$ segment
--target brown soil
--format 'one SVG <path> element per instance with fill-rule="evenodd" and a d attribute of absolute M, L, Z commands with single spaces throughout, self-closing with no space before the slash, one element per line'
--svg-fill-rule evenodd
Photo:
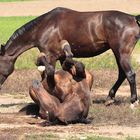
<path fill-rule="evenodd" d="M 65 139 L 71 136 L 79 138 L 85 136 L 98 135 L 119 138 L 123 138 L 128 136 L 135 137 L 140 137 L 140 122 L 139 120 L 140 116 L 139 107 L 132 111 L 130 108 L 130 98 L 129 93 L 130 95 L 129 87 L 127 82 L 125 82 L 118 92 L 116 98 L 116 103 L 110 107 L 106 107 L 104 104 L 109 89 L 117 77 L 117 71 L 106 70 L 102 71 L 103 70 L 95 71 L 93 72 L 95 81 L 92 90 L 92 103 L 89 114 L 89 118 L 92 117 L 93 119 L 92 123 L 87 125 L 81 124 L 72 124 L 67 126 L 63 126 L 57 125 L 58 126 L 41 127 L 34 124 L 35 123 L 40 123 L 44 120 L 34 118 L 29 115 L 26 115 L 22 113 L 18 113 L 20 109 L 21 109 L 28 104 L 32 102 L 28 94 L 28 87 L 30 86 L 33 79 L 40 79 L 39 73 L 35 70 L 18 70 L 13 73 L 8 79 L 4 85 L 1 91 L 0 100 L 0 134 L 2 139 L 25 139 L 29 136 L 34 135 L 48 135 L 52 134 L 56 137 L 52 139 Z M 137 70 L 137 77 L 138 91 L 140 91 L 140 81 L 139 77 L 140 73 Z"/>

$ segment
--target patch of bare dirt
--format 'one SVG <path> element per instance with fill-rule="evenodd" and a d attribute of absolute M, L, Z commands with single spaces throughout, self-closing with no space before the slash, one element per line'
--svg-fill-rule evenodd
<path fill-rule="evenodd" d="M 107 95 L 110 87 L 112 86 L 117 77 L 117 71 L 111 70 L 97 71 L 93 71 L 95 81 L 92 90 L 92 103 L 89 114 L 89 117 L 92 117 L 93 119 L 92 123 L 87 125 L 81 124 L 72 124 L 67 126 L 63 126 L 57 125 L 58 126 L 41 127 L 34 124 L 35 123 L 40 123 L 44 120 L 34 118 L 29 115 L 25 115 L 24 113 L 18 113 L 22 108 L 32 102 L 28 94 L 28 88 L 31 84 L 33 79 L 40 79 L 39 73 L 35 70 L 17 70 L 9 77 L 4 86 L 1 92 L 0 99 L 0 134 L 2 139 L 23 139 L 27 136 L 34 135 L 54 134 L 57 135 L 57 138 L 62 139 L 68 138 L 70 135 L 79 138 L 83 136 L 94 135 L 99 135 L 112 137 L 119 138 L 123 138 L 128 136 L 139 137 L 140 139 L 140 120 L 139 122 L 140 114 L 140 106 L 136 109 L 132 111 L 130 108 L 130 92 L 129 87 L 127 82 L 125 82 L 118 92 L 116 98 L 116 103 L 110 107 L 106 107 L 104 104 Z M 137 72 L 137 83 L 140 88 L 139 70 Z M 140 90 L 138 87 L 138 92 Z"/>
<path fill-rule="evenodd" d="M 138 113 L 139 110 L 132 111 L 129 107 L 129 101 L 127 97 L 121 98 L 123 97 L 119 97 L 118 100 L 120 101 L 119 104 L 113 105 L 109 107 L 105 107 L 104 102 L 105 96 L 97 95 L 93 96 L 92 98 L 93 102 L 91 107 L 90 110 L 89 117 L 93 117 L 93 120 L 91 124 L 71 124 L 67 126 L 60 126 L 60 125 L 44 127 L 38 126 L 34 123 L 40 123 L 44 121 L 45 120 L 33 118 L 29 114 L 28 116 L 18 112 L 23 106 L 27 105 L 27 102 L 31 102 L 29 98 L 22 105 L 23 101 L 23 100 L 19 98 L 18 99 L 18 95 L 13 96 L 13 100 L 16 98 L 20 102 L 13 104 L 11 104 L 7 102 L 7 104 L 0 105 L 0 134 L 2 139 L 14 139 L 12 140 L 24 138 L 27 136 L 34 135 L 42 135 L 46 134 L 48 135 L 53 134 L 57 136 L 57 139 L 66 139 L 71 136 L 77 137 L 79 138 L 83 136 L 99 135 L 104 136 L 116 138 L 123 138 L 128 136 L 135 137 L 139 137 L 140 139 L 140 123 L 139 121 L 140 113 Z M 7 101 L 5 97 L 1 96 L 1 99 L 4 99 L 5 103 Z M 11 111 L 14 105 L 14 107 L 15 107 L 12 113 Z"/>
<path fill-rule="evenodd" d="M 30 85 L 31 85 L 33 80 L 37 79 L 40 80 L 41 78 L 39 72 L 36 70 L 15 70 L 8 78 L 4 84 L 2 90 L 1 89 L 0 94 L 7 93 L 13 94 L 16 93 L 21 93 L 23 92 L 27 94 L 28 96 L 28 89 Z M 102 94 L 102 93 L 98 90 L 103 88 L 104 90 L 108 92 L 109 90 L 115 82 L 117 80 L 117 76 L 118 74 L 117 70 L 93 70 L 92 72 L 94 77 L 93 92 L 97 93 L 96 92 L 96 91 Z M 140 86 L 140 70 L 137 70 L 136 73 L 137 76 L 136 77 L 137 87 L 139 90 Z M 123 85 L 125 86 L 126 91 L 129 95 L 129 86 L 127 81 L 125 81 Z M 125 88 L 121 88 L 120 92 L 124 92 L 123 89 Z M 107 96 L 107 93 L 106 94 Z"/>

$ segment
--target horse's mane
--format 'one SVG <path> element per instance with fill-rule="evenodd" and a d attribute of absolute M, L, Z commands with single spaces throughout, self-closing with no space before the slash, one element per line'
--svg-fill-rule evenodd
<path fill-rule="evenodd" d="M 27 31 L 30 31 L 28 30 L 32 29 L 32 27 L 36 26 L 39 22 L 40 21 L 45 17 L 49 17 L 48 18 L 50 17 L 48 15 L 52 16 L 61 11 L 65 9 L 67 8 L 65 8 L 58 7 L 54 9 L 36 18 L 30 21 L 24 25 L 22 26 L 14 32 L 5 45 L 5 48 L 3 49 L 7 50 L 13 41 Z"/>
<path fill-rule="evenodd" d="M 5 50 L 7 50 L 12 42 L 17 38 L 25 33 L 25 32 L 30 30 L 31 28 L 32 30 L 32 26 L 33 27 L 38 24 L 38 23 L 42 18 L 48 14 L 49 13 L 46 13 L 30 21 L 19 28 L 14 32 L 5 45 Z"/>

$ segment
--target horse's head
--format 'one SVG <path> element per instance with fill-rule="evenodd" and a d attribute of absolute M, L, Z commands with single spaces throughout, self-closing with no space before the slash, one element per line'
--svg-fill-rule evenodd
<path fill-rule="evenodd" d="M 14 62 L 11 57 L 10 58 L 7 54 L 6 56 L 5 49 L 4 45 L 1 45 L 0 54 L 0 89 L 1 87 L 1 86 L 7 78 L 13 71 L 14 69 Z"/>

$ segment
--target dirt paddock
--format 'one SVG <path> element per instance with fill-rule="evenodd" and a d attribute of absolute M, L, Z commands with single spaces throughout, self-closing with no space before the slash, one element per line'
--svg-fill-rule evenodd
<path fill-rule="evenodd" d="M 83 124 L 71 124 L 67 126 L 63 126 L 57 125 L 58 126 L 41 127 L 36 125 L 35 123 L 40 123 L 44 120 L 34 118 L 30 115 L 25 115 L 25 113 L 18 113 L 21 109 L 29 104 L 33 103 L 29 96 L 28 91 L 28 87 L 30 86 L 33 79 L 40 79 L 39 73 L 35 70 L 18 70 L 13 73 L 8 79 L 4 85 L 1 91 L 0 100 L 0 135 L 1 135 L 0 139 L 30 139 L 30 137 L 37 137 L 41 135 L 42 138 L 39 137 L 39 139 L 43 139 L 43 135 L 47 140 L 50 137 L 55 140 L 64 139 L 79 139 L 82 137 L 86 138 L 89 136 L 98 135 L 110 137 L 117 138 L 121 139 L 129 136 L 136 137 L 140 138 L 140 120 L 139 122 L 140 114 L 140 105 L 134 110 L 130 110 L 130 94 L 129 87 L 127 82 L 125 82 L 118 92 L 116 98 L 116 102 L 114 105 L 107 107 L 104 104 L 109 89 L 117 77 L 117 72 L 110 70 L 98 70 L 93 72 L 95 81 L 93 86 L 91 95 L 92 99 L 92 102 L 88 118 L 93 118 L 92 123 L 87 125 Z M 140 91 L 140 80 L 138 76 L 137 80 L 138 88 L 139 93 Z M 140 75 L 140 71 L 138 70 L 136 75 Z M 109 80 L 111 82 L 105 82 Z M 105 77 L 102 75 L 106 75 Z"/>
<path fill-rule="evenodd" d="M 86 139 L 91 136 L 98 135 L 116 138 L 121 139 L 128 137 L 136 137 L 140 138 L 140 106 L 137 107 L 137 109 L 133 110 L 130 109 L 130 94 L 129 87 L 127 82 L 125 82 L 118 92 L 116 98 L 117 101 L 114 105 L 107 107 L 104 105 L 105 99 L 107 95 L 110 88 L 113 84 L 117 78 L 117 71 L 105 70 L 93 71 L 95 77 L 95 81 L 92 90 L 92 102 L 89 114 L 93 119 L 92 123 L 87 125 L 81 124 L 71 124 L 67 126 L 63 126 L 57 125 L 58 126 L 41 127 L 34 124 L 42 122 L 44 120 L 33 118 L 34 117 L 17 112 L 21 109 L 29 103 L 33 103 L 32 102 L 28 94 L 28 88 L 31 83 L 32 79 L 40 79 L 39 74 L 34 70 L 22 70 L 20 71 L 15 71 L 8 79 L 0 92 L 0 140 L 4 140 L 39 139 L 55 140 L 76 139 Z M 88 0 L 90 1 L 82 0 L 70 0 L 72 1 L 64 0 L 43 0 L 39 1 L 32 1 L 5 3 L 0 3 L 0 16 L 20 16 L 39 15 L 52 9 L 59 6 L 71 8 L 76 10 L 85 11 L 108 10 L 120 10 L 129 13 L 136 14 L 140 13 L 140 1 L 138 0 L 99 0 Z M 137 72 L 137 76 L 138 94 L 140 91 L 140 69 Z"/>

